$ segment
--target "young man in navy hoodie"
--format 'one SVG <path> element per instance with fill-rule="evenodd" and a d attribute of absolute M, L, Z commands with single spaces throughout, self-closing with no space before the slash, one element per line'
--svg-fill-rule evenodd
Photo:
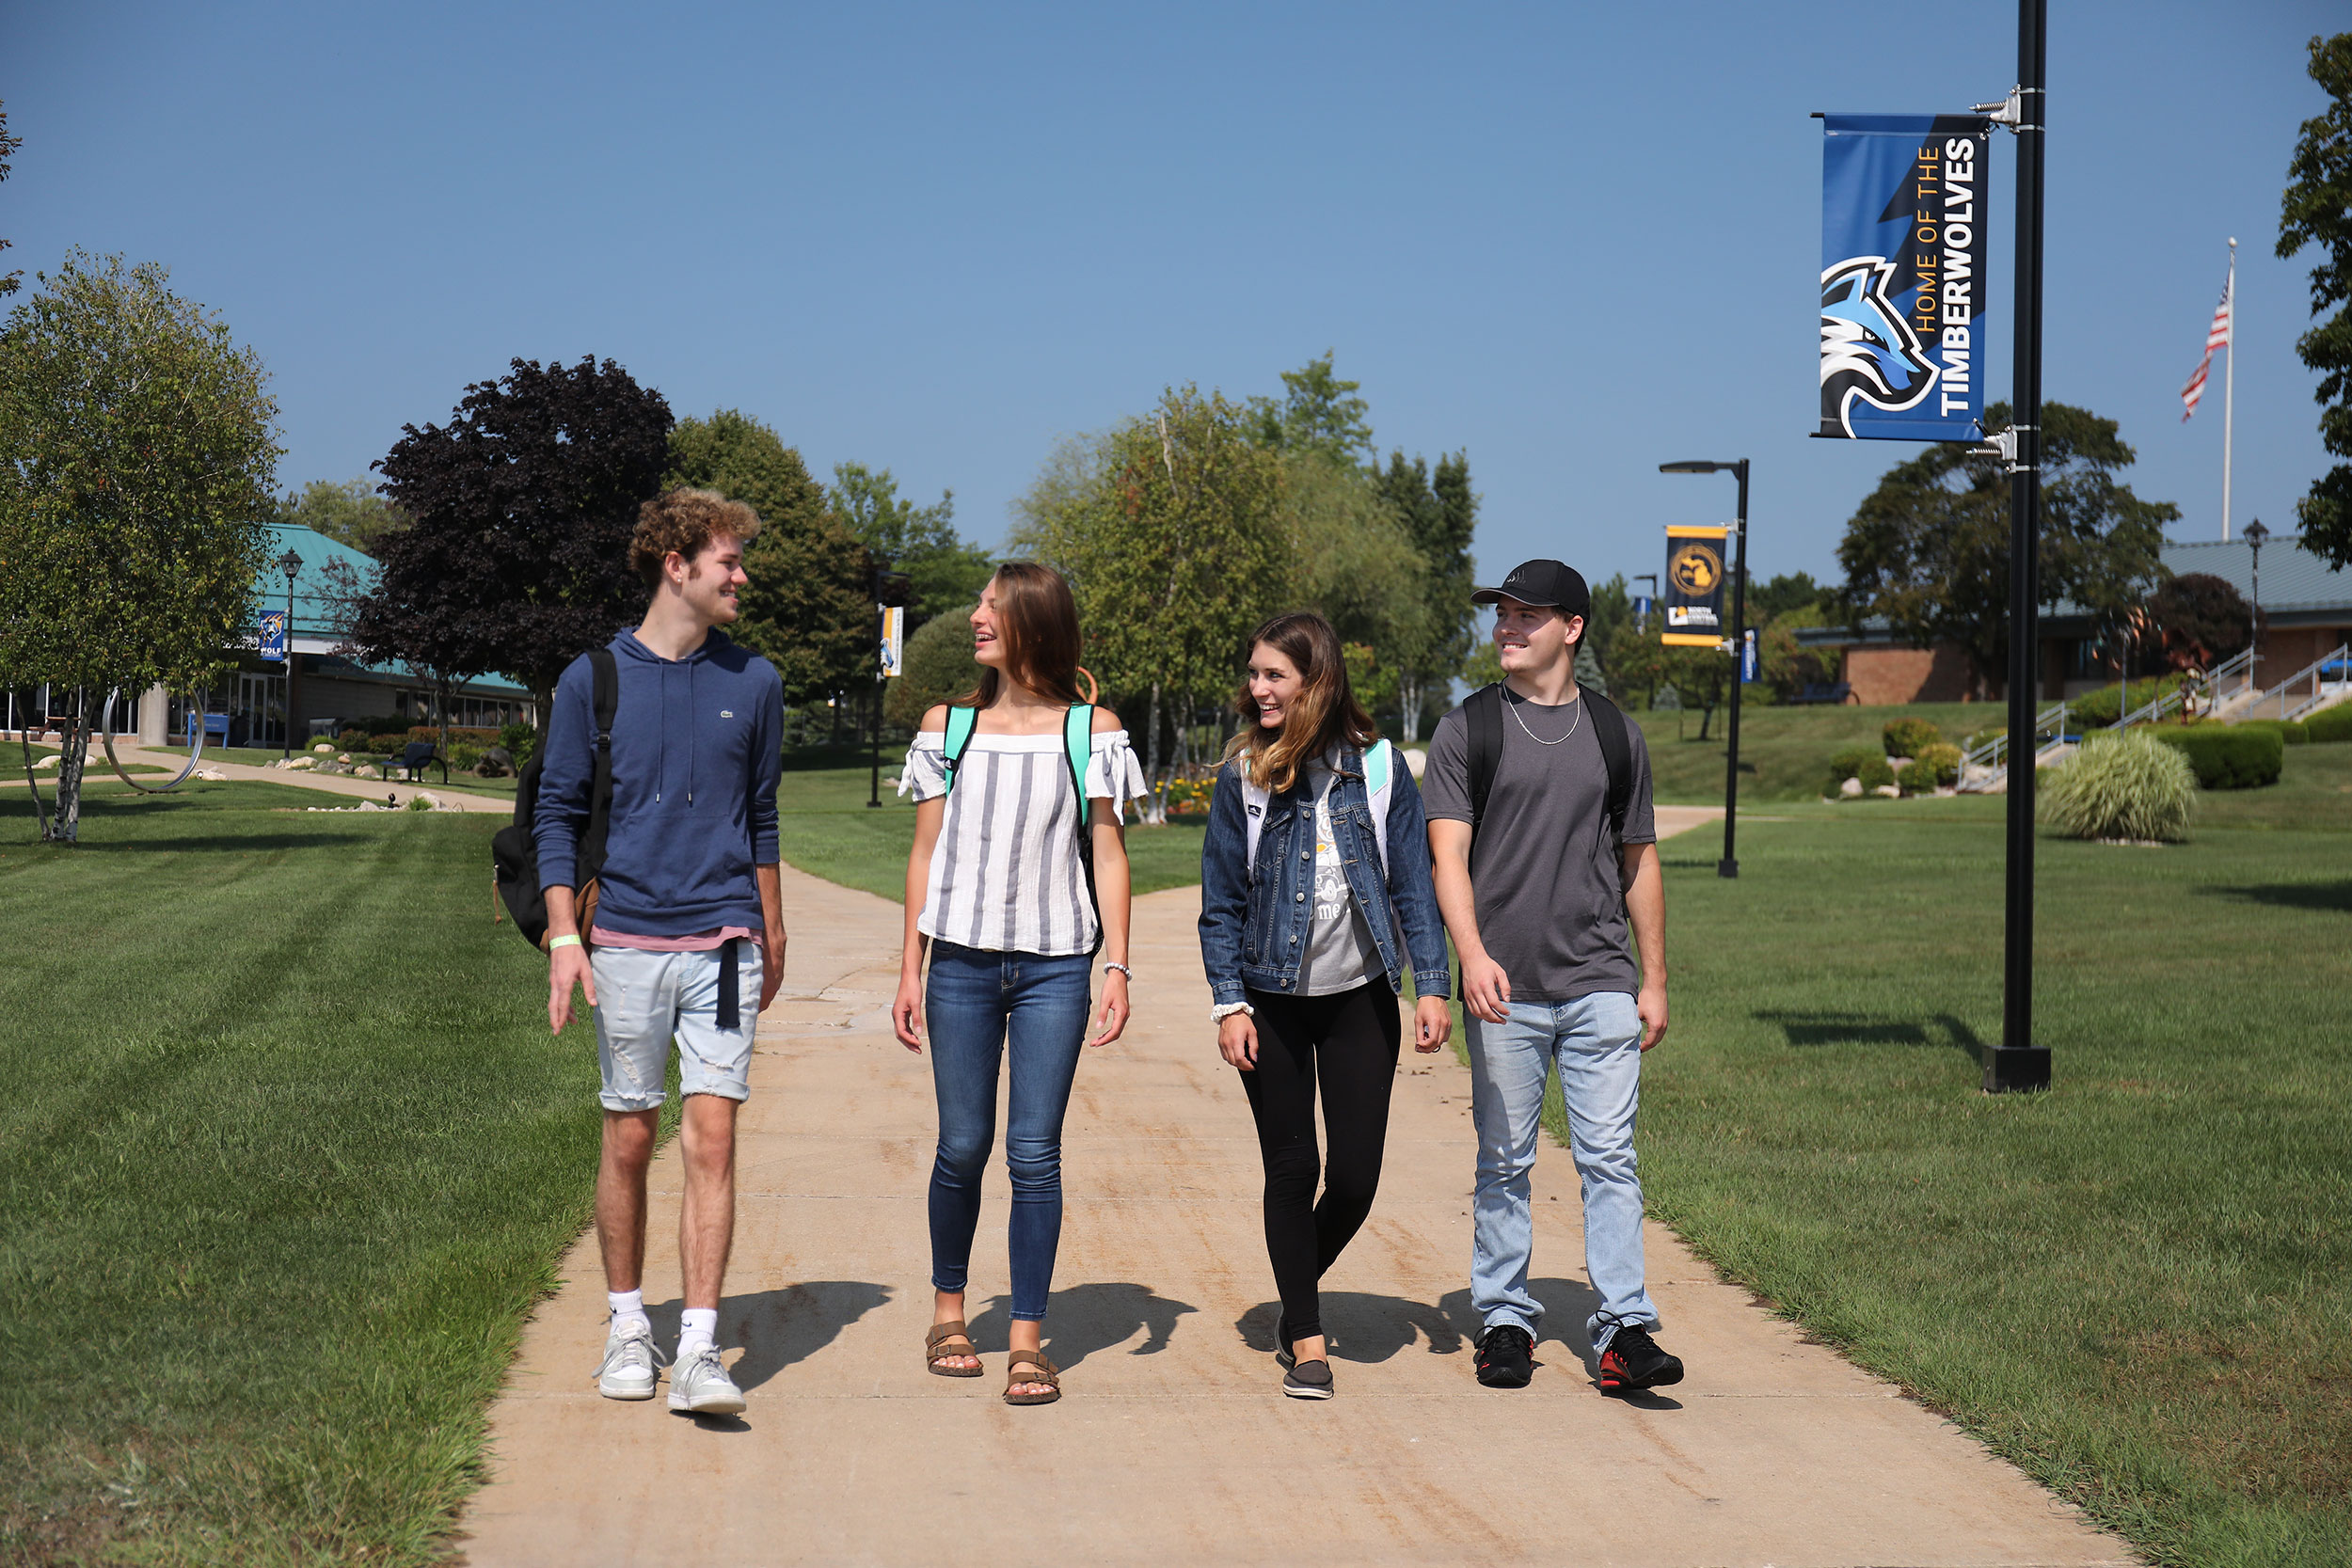
<path fill-rule="evenodd" d="M 596 1382 L 609 1399 L 651 1399 L 659 1362 L 641 1292 L 647 1179 L 673 1038 L 679 1051 L 685 1186 L 678 1235 L 685 1299 L 668 1405 L 696 1415 L 736 1415 L 745 1406 L 715 1347 L 716 1313 L 734 1226 L 734 1119 L 746 1095 L 756 1013 L 771 1003 L 782 977 L 786 935 L 781 917 L 776 803 L 782 729 L 782 689 L 775 668 L 717 629 L 738 618 L 743 550 L 761 526 L 752 508 L 707 490 L 676 489 L 644 504 L 631 546 L 631 562 L 653 592 L 643 625 L 612 640 L 619 696 L 610 738 L 612 786 L 606 853 L 586 933 L 576 895 L 577 845 L 589 821 L 596 749 L 592 658 L 575 659 L 557 686 L 541 767 L 534 832 L 548 921 L 550 1024 L 559 1032 L 571 1021 L 576 985 L 593 1012 L 602 1076 L 603 1142 L 595 1215 L 612 1309 L 608 1342 Z"/>

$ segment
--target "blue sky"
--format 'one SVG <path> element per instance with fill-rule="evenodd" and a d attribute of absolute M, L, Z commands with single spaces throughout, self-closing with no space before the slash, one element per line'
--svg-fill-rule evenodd
<path fill-rule="evenodd" d="M 1530 554 L 1559 554 L 1595 573 L 1657 571 L 1664 525 L 1728 515 L 1730 481 L 1658 476 L 1667 458 L 1752 458 L 1755 569 L 1832 575 L 1845 517 L 1908 443 L 1814 440 L 1820 110 L 1946 111 L 2001 95 L 2015 78 L 2013 9 L 1828 4 L 989 6 L 8 6 L 0 95 L 24 145 L 0 198 L 8 264 L 45 268 L 74 245 L 168 264 L 178 290 L 216 309 L 272 370 L 287 447 L 280 483 L 349 478 L 513 357 L 612 356 L 687 415 L 735 405 L 774 425 L 822 477 L 843 458 L 891 467 L 918 497 L 953 487 L 963 531 L 989 543 L 1059 435 L 1100 428 L 1184 380 L 1248 395 L 1327 348 L 1364 388 L 1383 447 L 1470 452 L 1487 576 Z M 2322 102 L 2303 72 L 2305 40 L 2345 23 L 2337 6 L 2262 0 L 2225 8 L 2148 1 L 2052 8 L 2046 394 L 2117 418 L 2140 452 L 2135 488 L 2184 507 L 2183 538 L 2218 532 L 2221 378 L 2185 427 L 2176 392 L 2196 361 L 2233 233 L 2241 239 L 2235 516 L 2292 527 L 2294 499 L 2325 464 L 2296 337 L 2307 325 L 2306 267 L 2270 258 L 2295 130 Z M 2012 161 L 1995 162 L 1992 390 L 2006 393 Z"/>

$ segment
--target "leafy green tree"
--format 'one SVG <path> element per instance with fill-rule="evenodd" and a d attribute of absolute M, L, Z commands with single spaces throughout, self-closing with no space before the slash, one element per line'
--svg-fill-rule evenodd
<path fill-rule="evenodd" d="M 886 721 L 904 730 L 914 730 L 930 707 L 957 699 L 976 689 L 981 669 L 973 656 L 974 640 L 967 614 L 943 614 L 927 623 L 907 639 L 900 675 L 888 682 L 883 710 Z"/>
<path fill-rule="evenodd" d="M 2009 477 L 1998 463 L 1947 442 L 1894 467 L 1851 519 L 1838 554 L 1847 580 L 1836 596 L 1837 613 L 1857 627 L 1866 617 L 1884 617 L 1899 639 L 1920 647 L 1949 641 L 1966 650 L 1979 682 L 2005 683 L 2008 675 Z M 2116 422 L 2066 404 L 2043 404 L 2041 589 L 2044 607 L 2065 598 L 2106 615 L 2137 604 L 2147 587 L 2160 578 L 2163 526 L 2181 515 L 2172 503 L 2143 501 L 2115 476 L 2136 460 L 2133 449 L 2120 438 Z M 2009 406 L 1995 404 L 1986 409 L 1987 429 L 2009 422 Z"/>
<path fill-rule="evenodd" d="M 776 665 L 788 704 L 844 697 L 861 705 L 871 697 L 877 671 L 875 602 L 871 558 L 834 513 L 797 451 L 785 445 L 773 429 L 735 410 L 720 410 L 706 420 L 686 419 L 672 435 L 663 488 L 685 484 L 713 489 L 753 506 L 763 521 L 762 532 L 745 553 L 744 570 L 751 582 L 740 595 L 741 616 L 731 633 Z"/>
<path fill-rule="evenodd" d="M 8 133 L 5 107 L 0 104 L 0 182 L 5 182 L 8 176 L 14 152 L 22 146 L 22 138 Z M 0 275 L 0 296 L 15 293 L 21 288 L 22 269 Z M 12 247 L 12 241 L 0 237 L 0 252 Z"/>
<path fill-rule="evenodd" d="M 575 366 L 514 359 L 505 377 L 469 385 L 447 425 L 408 426 L 379 464 L 389 500 L 411 520 L 409 526 L 375 536 L 375 578 L 353 599 L 348 644 L 363 658 L 410 663 L 438 687 L 445 721 L 448 689 L 465 677 L 498 671 L 520 678 L 545 712 L 563 668 L 641 614 L 647 595 L 627 557 L 640 505 L 659 491 L 673 416 L 660 393 L 641 386 L 618 364 L 586 356 Z"/>
<path fill-rule="evenodd" d="M 1246 411 L 1218 393 L 1187 387 L 1167 390 L 1152 416 L 1128 420 L 1095 440 L 1063 448 L 1017 505 L 1013 550 L 1046 561 L 1071 578 L 1088 639 L 1086 661 L 1111 698 L 1148 695 L 1147 770 L 1158 779 L 1162 703 L 1172 698 L 1183 715 L 1198 711 L 1198 694 L 1221 691 L 1232 678 L 1250 630 L 1280 605 L 1291 581 L 1289 532 L 1282 511 L 1284 469 L 1280 455 L 1252 440 Z"/>
<path fill-rule="evenodd" d="M 1631 624 L 1633 617 L 1630 591 L 1624 574 L 1617 574 L 1603 582 L 1590 585 L 1590 607 L 1579 656 L 1577 680 L 1585 684 L 1587 660 L 1599 676 L 1597 684 L 1605 696 L 1613 689 L 1610 681 L 1614 674 L 1609 656 L 1615 645 L 1620 628 Z"/>
<path fill-rule="evenodd" d="M 1406 534 L 1402 520 L 1383 498 L 1365 470 L 1309 453 L 1284 454 L 1284 510 L 1290 519 L 1294 581 L 1288 604 L 1317 610 L 1332 622 L 1344 646 L 1359 649 L 1350 673 L 1359 697 L 1375 714 L 1386 713 L 1399 701 L 1404 661 L 1427 641 L 1427 565 Z"/>
<path fill-rule="evenodd" d="M 898 496 L 892 472 L 848 461 L 834 467 L 834 483 L 828 491 L 829 503 L 848 530 L 888 569 L 905 573 L 910 579 L 909 618 L 914 630 L 934 617 L 972 609 L 994 567 L 988 551 L 963 540 L 954 527 L 952 491 L 929 507 Z"/>
<path fill-rule="evenodd" d="M 1808 573 L 1800 572 L 1792 574 L 1780 574 L 1762 583 L 1749 580 L 1744 607 L 1752 624 L 1759 626 L 1772 623 L 1787 612 L 1813 605 L 1827 595 L 1829 591 L 1814 581 Z"/>
<path fill-rule="evenodd" d="M 1479 499 L 1471 488 L 1466 451 L 1440 457 L 1433 472 L 1422 456 L 1407 461 L 1401 451 L 1392 451 L 1388 467 L 1376 475 L 1375 487 L 1404 522 L 1406 535 L 1424 563 L 1422 600 L 1426 611 L 1416 641 L 1398 652 L 1402 739 L 1409 745 L 1446 707 L 1451 683 L 1470 653 L 1475 635 L 1477 610 L 1470 599 L 1475 586 L 1470 553 Z"/>
<path fill-rule="evenodd" d="M 63 745 L 54 816 L 33 789 L 44 841 L 76 840 L 85 745 L 107 692 L 135 693 L 160 681 L 188 690 L 226 667 L 222 653 L 252 629 L 255 582 L 266 561 L 273 472 L 280 451 L 263 367 L 216 316 L 169 292 L 165 268 L 75 251 L 0 328 L 0 688 L 48 682 L 77 692 Z"/>
<path fill-rule="evenodd" d="M 368 556 L 375 554 L 375 543 L 383 534 L 407 526 L 407 519 L 382 496 L 373 482 L 361 476 L 340 483 L 322 480 L 310 482 L 301 491 L 287 494 L 277 502 L 276 520 L 283 525 L 307 527 Z"/>
<path fill-rule="evenodd" d="M 1808 647 L 1798 641 L 1799 630 L 1834 624 L 1823 598 L 1818 598 L 1773 614 L 1758 633 L 1758 672 L 1765 685 L 1783 700 L 1797 696 L 1806 685 L 1831 684 L 1837 680 L 1843 657 L 1841 649 Z"/>
<path fill-rule="evenodd" d="M 2318 425 L 2327 451 L 2352 459 L 2352 31 L 2309 40 L 2309 73 L 2331 100 L 2328 111 L 2304 122 L 2289 172 L 2294 182 L 2284 190 L 2278 256 L 2286 260 L 2312 244 L 2323 248 L 2311 276 L 2312 312 L 2315 318 L 2333 310 L 2297 341 L 2303 362 L 2321 376 L 2314 397 L 2324 408 Z M 2338 568 L 2352 566 L 2352 464 L 2340 463 L 2313 482 L 2297 507 L 2304 545 Z"/>
<path fill-rule="evenodd" d="M 1248 399 L 1247 418 L 1251 436 L 1262 446 L 1290 452 L 1316 454 L 1335 464 L 1349 465 L 1371 461 L 1374 450 L 1368 402 L 1359 396 L 1359 382 L 1339 379 L 1334 372 L 1334 351 L 1330 351 L 1296 372 L 1280 372 L 1286 392 L 1279 398 L 1262 396 Z"/>

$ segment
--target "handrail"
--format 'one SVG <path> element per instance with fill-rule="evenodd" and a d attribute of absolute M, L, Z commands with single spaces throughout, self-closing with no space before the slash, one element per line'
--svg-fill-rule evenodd
<path fill-rule="evenodd" d="M 2222 701 L 2221 683 L 2232 676 L 2248 676 L 2251 669 L 2253 651 L 2250 645 L 2199 677 L 2192 677 L 2189 683 L 2192 687 L 2201 687 L 2209 712 Z M 2137 723 L 2156 721 L 2175 711 L 2181 705 L 2184 693 L 2178 685 L 2121 718 L 2116 727 L 2120 729 Z M 2242 689 L 2249 680 L 2241 680 L 2238 686 Z"/>
<path fill-rule="evenodd" d="M 2009 736 L 2004 733 L 1963 753 L 1963 766 L 1979 767 L 2004 767 Z M 2047 749 L 2040 740 L 2045 730 L 2062 737 L 2070 705 L 2064 700 L 2037 715 L 2035 729 L 2037 753 Z"/>
<path fill-rule="evenodd" d="M 2336 648 L 2264 692 L 2240 717 L 2247 718 L 2256 717 L 2258 709 L 2277 698 L 2279 705 L 2278 719 L 2290 722 L 2317 707 L 2329 693 L 2324 679 L 2316 678 L 2327 666 L 2344 661 L 2352 657 L 2352 644 L 2339 644 Z M 2287 705 L 2291 689 L 2307 678 L 2312 678 L 2312 689 L 2309 695 L 2291 709 Z"/>

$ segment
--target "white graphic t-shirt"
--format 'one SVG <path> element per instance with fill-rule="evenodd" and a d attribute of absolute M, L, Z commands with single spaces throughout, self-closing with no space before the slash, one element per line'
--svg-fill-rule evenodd
<path fill-rule="evenodd" d="M 1314 800 L 1315 842 L 1311 929 L 1294 994 L 1327 995 L 1348 991 L 1372 980 L 1386 981 L 1386 970 L 1366 919 L 1351 889 L 1338 850 L 1328 800 L 1337 776 L 1324 762 L 1308 765 L 1308 783 Z"/>

